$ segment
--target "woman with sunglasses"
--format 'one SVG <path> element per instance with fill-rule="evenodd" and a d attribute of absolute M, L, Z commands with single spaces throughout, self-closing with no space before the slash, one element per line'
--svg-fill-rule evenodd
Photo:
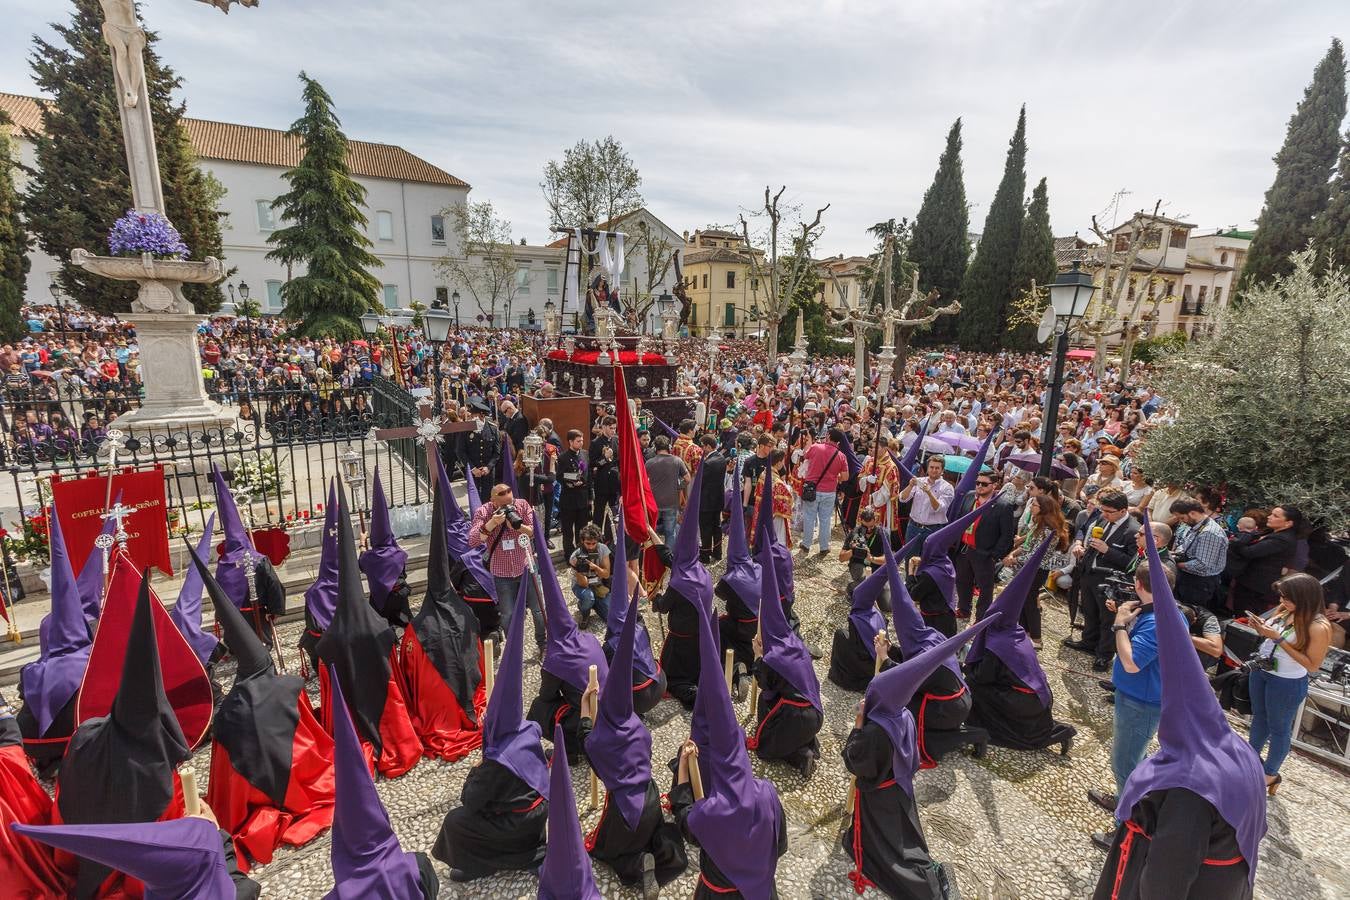
<path fill-rule="evenodd" d="M 1252 709 L 1249 742 L 1259 755 L 1269 742 L 1269 750 L 1263 763 L 1268 793 L 1274 796 L 1282 779 L 1279 770 L 1290 749 L 1296 714 L 1308 691 L 1309 673 L 1321 667 L 1331 641 L 1332 628 L 1325 614 L 1322 584 L 1315 578 L 1303 572 L 1283 577 L 1274 583 L 1279 605 L 1268 619 L 1249 614 L 1250 625 L 1266 639 L 1258 650 L 1258 665 L 1251 670 L 1248 682 Z"/>

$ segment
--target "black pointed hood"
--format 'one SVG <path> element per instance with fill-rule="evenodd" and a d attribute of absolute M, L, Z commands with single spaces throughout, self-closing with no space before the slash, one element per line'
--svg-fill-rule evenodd
<path fill-rule="evenodd" d="M 236 682 L 259 675 L 275 673 L 275 669 L 268 649 L 245 619 L 241 611 L 235 606 L 195 549 L 187 542 L 187 549 L 210 599 L 214 612 L 216 622 L 220 627 L 226 647 L 237 664 Z"/>
<path fill-rule="evenodd" d="M 357 560 L 356 543 L 344 488 L 339 481 L 337 485 L 338 503 L 338 598 L 333 620 L 315 647 L 320 659 L 337 674 L 359 734 L 374 746 L 377 758 L 384 748 L 380 730 L 392 668 L 390 654 L 396 642 L 395 632 L 368 602 Z"/>

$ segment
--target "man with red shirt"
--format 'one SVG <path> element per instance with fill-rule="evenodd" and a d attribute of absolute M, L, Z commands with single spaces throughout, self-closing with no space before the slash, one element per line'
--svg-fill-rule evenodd
<path fill-rule="evenodd" d="M 813 539 L 817 540 L 821 557 L 829 554 L 834 509 L 840 477 L 847 474 L 847 463 L 840 446 L 844 438 L 843 432 L 834 427 L 829 432 L 826 441 L 814 444 L 805 453 L 803 467 L 804 488 L 814 485 L 815 497 L 812 501 L 802 497 L 803 527 L 801 550 L 809 552 Z"/>
<path fill-rule="evenodd" d="M 958 618 L 969 618 L 973 592 L 977 588 L 980 596 L 976 609 L 976 620 L 983 617 L 993 599 L 997 565 L 1012 549 L 1017 533 L 1014 505 L 998 490 L 999 480 L 997 473 L 980 473 L 977 478 L 974 491 L 963 500 L 956 516 L 964 515 L 976 507 L 987 509 L 965 530 L 957 546 L 954 561 L 958 602 Z"/>

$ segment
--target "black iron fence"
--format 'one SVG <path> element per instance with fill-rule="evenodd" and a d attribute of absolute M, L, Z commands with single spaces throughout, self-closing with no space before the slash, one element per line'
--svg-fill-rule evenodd
<path fill-rule="evenodd" d="M 323 390 L 316 387 L 237 393 L 228 409 L 234 418 L 217 426 L 182 428 L 114 436 L 116 421 L 94 428 L 73 427 L 87 409 L 71 407 L 90 398 L 5 397 L 0 402 L 0 419 L 5 425 L 0 441 L 0 465 L 9 475 L 9 497 L 0 497 L 0 523 L 13 530 L 18 516 L 36 516 L 50 501 L 50 477 L 68 478 L 108 471 L 116 443 L 116 467 L 146 468 L 156 464 L 164 465 L 170 531 L 200 533 L 215 505 L 211 479 L 212 465 L 220 468 L 232 490 L 243 492 L 255 527 L 293 527 L 321 516 L 330 476 L 343 478 L 353 507 L 368 510 L 372 470 L 378 464 L 385 490 L 393 505 L 420 504 L 428 500 L 425 461 L 417 459 L 413 440 L 377 443 L 373 430 L 409 426 L 417 416 L 414 399 L 391 381 L 367 388 Z"/>

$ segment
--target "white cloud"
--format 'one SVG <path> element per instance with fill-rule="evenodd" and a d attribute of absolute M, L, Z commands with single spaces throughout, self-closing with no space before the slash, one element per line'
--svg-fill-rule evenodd
<path fill-rule="evenodd" d="M 395 0 L 269 0 L 226 16 L 190 0 L 146 0 L 143 14 L 161 37 L 159 52 L 182 76 L 190 115 L 286 128 L 300 110 L 296 74 L 303 67 L 332 93 L 349 136 L 399 144 L 472 183 L 477 197 L 491 198 L 531 242 L 546 238 L 546 215 L 537 185 L 543 164 L 579 139 L 615 134 L 637 160 L 652 210 L 678 229 L 733 222 L 740 207 L 755 206 L 765 184 L 784 185 L 803 208 L 831 203 L 822 252 L 864 252 L 870 242 L 863 229 L 882 218 L 915 215 L 953 119 L 964 118 L 966 187 L 977 231 L 999 179 L 1019 105 L 1028 104 L 1028 189 L 1045 174 L 1057 233 L 1081 230 L 1125 188 L 1127 209 L 1166 200 L 1171 211 L 1207 227 L 1246 223 L 1258 214 L 1286 122 L 1343 15 L 1341 2 L 1204 4 L 1146 0 L 1120 5 L 1066 0 L 935 2 L 809 2 L 557 5 L 513 0 L 474 4 Z M 34 33 L 51 36 L 47 21 L 68 16 L 68 5 L 47 0 L 5 0 L 7 26 L 0 38 L 0 90 L 34 91 L 26 60 Z"/>

